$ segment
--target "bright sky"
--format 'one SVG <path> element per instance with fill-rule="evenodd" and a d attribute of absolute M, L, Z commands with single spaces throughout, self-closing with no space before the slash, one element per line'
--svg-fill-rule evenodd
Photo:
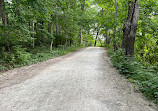
<path fill-rule="evenodd" d="M 4 0 L 10 3 L 13 3 L 11 1 L 13 0 Z"/>

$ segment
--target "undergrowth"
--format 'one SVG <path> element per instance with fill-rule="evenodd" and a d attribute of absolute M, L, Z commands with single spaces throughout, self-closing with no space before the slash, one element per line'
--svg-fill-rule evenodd
<path fill-rule="evenodd" d="M 19 46 L 16 46 L 15 48 L 14 46 L 12 52 L 8 53 L 3 51 L 1 51 L 0 60 L 0 72 L 3 72 L 14 68 L 23 66 L 33 64 L 39 62 L 40 62 L 56 57 L 63 55 L 76 50 L 82 47 L 83 46 L 79 46 L 77 47 L 75 46 L 67 47 L 65 50 L 63 46 L 57 47 L 59 48 L 54 48 L 52 52 L 53 53 L 50 53 L 49 48 L 46 46 L 41 47 L 37 47 L 33 49 L 29 49 L 23 48 Z"/>
<path fill-rule="evenodd" d="M 154 66 L 153 65 L 146 67 L 143 63 L 139 62 L 136 58 L 132 57 L 125 56 L 125 51 L 121 49 L 119 49 L 116 51 L 115 52 L 111 49 L 109 49 L 108 52 L 114 65 L 118 70 L 121 74 L 125 75 L 131 82 L 136 83 L 139 87 L 140 91 L 144 93 L 142 94 L 145 94 L 147 98 L 151 100 L 157 104 L 158 104 L 158 64 Z"/>

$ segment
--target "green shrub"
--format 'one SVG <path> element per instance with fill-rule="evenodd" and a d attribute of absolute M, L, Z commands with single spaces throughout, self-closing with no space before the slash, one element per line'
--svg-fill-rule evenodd
<path fill-rule="evenodd" d="M 156 103 L 158 103 L 158 73 L 157 66 L 146 67 L 146 65 L 142 65 L 144 64 L 139 62 L 133 57 L 131 57 L 125 56 L 124 50 L 120 49 L 114 52 L 111 48 L 108 52 L 114 65 L 119 71 L 120 73 L 124 75 L 128 78 L 133 82 L 138 84 L 140 87 L 140 89 L 146 96 L 147 97 L 152 100 Z"/>
<path fill-rule="evenodd" d="M 54 48 L 51 54 L 49 51 L 49 50 L 48 46 L 45 46 L 37 47 L 33 49 L 28 49 L 32 51 L 29 52 L 28 53 L 26 48 L 22 48 L 21 46 L 13 46 L 12 48 L 12 52 L 5 52 L 3 47 L 1 48 L 0 49 L 1 54 L 0 57 L 1 57 L 0 62 L 0 72 L 6 71 L 6 70 L 15 68 L 16 67 L 20 67 L 26 65 L 33 64 L 35 63 L 44 61 L 54 57 L 57 57 L 68 53 L 76 50 L 79 48 L 81 48 L 81 46 L 77 47 L 73 46 L 71 47 L 67 47 L 67 49 L 64 49 L 63 46 L 61 46 L 58 48 Z"/>
<path fill-rule="evenodd" d="M 30 55 L 32 55 L 30 53 L 26 52 L 26 48 L 21 48 L 21 46 L 14 46 L 13 49 L 13 57 L 11 58 L 14 58 L 16 64 L 27 64 L 28 63 L 30 59 Z"/>

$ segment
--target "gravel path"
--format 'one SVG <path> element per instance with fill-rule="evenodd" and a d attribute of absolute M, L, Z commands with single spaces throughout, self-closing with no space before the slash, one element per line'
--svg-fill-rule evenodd
<path fill-rule="evenodd" d="M 88 47 L 77 52 L 53 59 L 40 63 L 33 65 L 15 69 L 7 72 L 0 76 L 0 111 L 158 111 L 155 105 L 145 100 L 140 93 L 136 93 L 133 89 L 131 84 L 122 76 L 118 74 L 114 67 L 113 68 L 104 48 L 92 47 Z"/>

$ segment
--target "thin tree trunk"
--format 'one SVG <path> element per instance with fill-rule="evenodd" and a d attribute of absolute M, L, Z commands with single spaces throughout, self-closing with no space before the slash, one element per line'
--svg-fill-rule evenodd
<path fill-rule="evenodd" d="M 51 36 L 52 36 L 51 40 L 50 49 L 50 53 L 52 53 L 52 50 L 53 46 L 52 48 L 53 42 L 53 22 L 51 25 Z"/>
<path fill-rule="evenodd" d="M 43 20 L 40 22 L 41 26 L 41 41 L 43 44 L 44 38 L 43 32 L 44 26 L 44 21 Z"/>
<path fill-rule="evenodd" d="M 67 36 L 66 34 L 66 39 L 64 48 L 66 51 L 67 45 Z"/>
<path fill-rule="evenodd" d="M 98 45 L 97 44 L 97 41 L 99 33 L 97 31 L 97 34 L 95 40 L 94 46 Z"/>
<path fill-rule="evenodd" d="M 116 36 L 115 38 L 116 34 L 116 30 L 117 20 L 117 0 L 115 0 L 115 21 L 113 35 L 113 46 L 114 50 L 117 50 L 116 43 Z"/>
<path fill-rule="evenodd" d="M 59 26 L 57 22 L 56 27 L 56 34 L 58 37 L 59 33 Z"/>
<path fill-rule="evenodd" d="M 82 27 L 80 27 L 79 32 L 80 44 L 84 43 L 83 42 L 83 41 L 82 38 L 83 40 L 82 33 Z M 85 0 L 82 0 L 81 3 L 81 11 L 84 12 L 85 8 Z"/>
<path fill-rule="evenodd" d="M 80 43 L 81 45 L 83 41 L 82 40 L 82 29 L 81 27 L 79 32 L 80 34 L 79 35 L 80 39 Z"/>
<path fill-rule="evenodd" d="M 122 48 L 125 49 L 126 53 L 126 55 L 128 55 L 133 56 L 134 54 L 134 46 L 135 38 L 137 27 L 139 15 L 139 0 L 135 0 L 133 3 L 131 0 L 128 11 L 128 15 L 125 25 L 124 23 L 123 34 Z"/>
<path fill-rule="evenodd" d="M 70 34 L 70 48 L 72 45 L 72 38 Z"/>
<path fill-rule="evenodd" d="M 90 31 L 89 29 L 87 35 L 88 33 L 88 35 L 86 39 L 86 48 L 88 45 L 88 40 L 90 36 L 89 37 L 90 33 Z"/>
<path fill-rule="evenodd" d="M 34 44 L 35 40 L 34 35 L 35 24 L 33 20 L 32 26 L 33 38 L 33 44 L 32 44 L 34 49 L 35 46 L 35 42 Z"/>
<path fill-rule="evenodd" d="M 70 48 L 73 44 L 73 38 L 72 40 L 73 36 L 70 32 L 69 34 L 69 36 L 70 42 L 69 40 L 70 44 Z"/>

